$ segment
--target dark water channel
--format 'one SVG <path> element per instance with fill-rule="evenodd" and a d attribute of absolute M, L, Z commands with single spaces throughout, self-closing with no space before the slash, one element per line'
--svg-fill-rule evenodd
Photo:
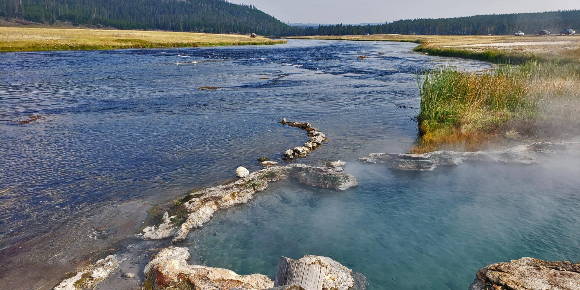
<path fill-rule="evenodd" d="M 87 259 L 113 250 L 111 245 L 135 234 L 152 206 L 182 194 L 192 188 L 210 185 L 233 177 L 236 166 L 243 165 L 257 171 L 259 157 L 279 158 L 284 150 L 302 144 L 306 137 L 301 130 L 280 126 L 280 119 L 309 122 L 326 134 L 330 141 L 301 162 L 317 164 L 327 159 L 349 161 L 347 169 L 359 179 L 360 187 L 340 193 L 285 183 L 261 194 L 254 202 L 220 214 L 203 229 L 191 233 L 189 241 L 198 254 L 198 260 L 210 266 L 226 267 L 243 274 L 258 272 L 273 276 L 278 255 L 299 258 L 306 254 L 327 255 L 369 277 L 371 289 L 466 289 L 478 269 L 490 263 L 527 256 L 556 260 L 578 260 L 580 199 L 577 195 L 579 162 L 555 162 L 529 167 L 468 165 L 426 173 L 394 173 L 382 167 L 357 164 L 356 159 L 372 152 L 404 152 L 411 147 L 417 132 L 414 120 L 418 105 L 417 72 L 444 64 L 468 69 L 485 69 L 484 63 L 431 57 L 410 52 L 414 44 L 394 43 L 312 41 L 294 40 L 285 45 L 256 47 L 17 53 L 0 53 L 0 264 L 0 283 L 15 289 L 48 289 Z"/>

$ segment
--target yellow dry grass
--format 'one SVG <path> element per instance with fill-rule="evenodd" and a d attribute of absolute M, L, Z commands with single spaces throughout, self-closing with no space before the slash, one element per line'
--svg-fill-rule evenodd
<path fill-rule="evenodd" d="M 285 41 L 275 40 L 259 36 L 252 38 L 248 35 L 220 34 L 155 31 L 121 30 L 112 30 L 77 28 L 33 27 L 0 27 L 0 51 L 30 51 L 53 50 L 75 50 L 139 48 L 186 47 L 239 45 L 260 45 L 285 43 Z"/>
<path fill-rule="evenodd" d="M 533 35 L 522 36 L 502 35 L 411 35 L 389 34 L 377 34 L 373 35 L 356 35 L 334 36 L 319 36 L 287 37 L 289 38 L 308 39 L 331 40 L 372 41 L 414 42 L 426 45 L 444 48 L 458 48 L 470 51 L 479 52 L 483 52 L 487 50 L 496 50 L 520 53 L 531 53 L 539 55 L 548 55 L 559 54 L 578 57 L 580 62 L 580 35 L 572 36 L 551 35 L 547 36 Z"/>

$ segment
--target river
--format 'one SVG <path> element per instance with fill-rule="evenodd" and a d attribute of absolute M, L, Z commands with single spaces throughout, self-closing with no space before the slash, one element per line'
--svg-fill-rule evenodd
<path fill-rule="evenodd" d="M 488 65 L 478 62 L 434 57 L 413 53 L 411 43 L 290 40 L 288 44 L 276 46 L 14 53 L 0 53 L 0 284 L 13 289 L 51 289 L 70 272 L 92 260 L 122 248 L 142 229 L 148 210 L 198 187 L 207 186 L 232 178 L 236 167 L 242 165 L 253 171 L 259 169 L 258 157 L 278 160 L 285 150 L 304 143 L 304 132 L 278 124 L 280 120 L 309 122 L 327 135 L 329 142 L 299 162 L 311 164 L 340 159 L 347 162 L 347 171 L 357 177 L 360 187 L 343 192 L 312 189 L 287 182 L 267 190 L 251 203 L 221 213 L 203 228 L 191 233 L 186 243 L 195 254 L 194 261 L 217 267 L 226 267 L 242 274 L 259 272 L 273 277 L 278 255 L 299 258 L 307 254 L 329 256 L 369 278 L 369 289 L 466 289 L 479 268 L 491 263 L 528 256 L 544 259 L 578 261 L 580 202 L 577 192 L 580 163 L 572 158 L 557 159 L 541 165 L 527 166 L 466 164 L 424 173 L 395 172 L 380 166 L 357 164 L 356 159 L 372 152 L 406 152 L 417 136 L 416 121 L 419 103 L 417 80 L 422 71 L 443 66 L 453 66 L 468 70 L 484 70 Z M 99 289 L 115 288 L 105 282 Z M 135 266 L 135 271 L 143 271 L 141 264 Z"/>

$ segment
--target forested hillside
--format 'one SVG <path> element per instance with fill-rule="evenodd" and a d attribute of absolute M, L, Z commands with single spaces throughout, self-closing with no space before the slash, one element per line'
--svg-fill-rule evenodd
<path fill-rule="evenodd" d="M 580 30 L 580 10 L 573 10 L 571 11 L 565 11 L 534 13 L 507 14 L 499 15 L 482 15 L 467 17 L 440 19 L 427 19 L 401 20 L 379 25 L 367 25 L 363 26 L 353 25 L 337 25 L 321 26 L 317 28 L 307 28 L 303 33 L 306 35 L 352 35 L 369 33 L 370 34 L 389 34 L 393 33 L 404 34 L 443 35 L 483 35 L 492 34 L 496 35 L 511 34 L 517 31 L 522 31 L 528 34 L 536 34 L 540 31 L 546 29 L 553 33 L 557 33 L 563 29 L 570 28 Z"/>
<path fill-rule="evenodd" d="M 213 33 L 257 33 L 263 35 L 282 35 L 291 34 L 294 29 L 271 16 L 251 6 L 233 4 L 223 0 L 0 0 L 0 17 L 7 19 L 21 19 L 40 23 L 53 24 L 59 21 L 69 22 L 75 25 L 86 25 L 98 27 L 112 27 L 122 29 L 155 29 L 175 31 L 189 31 Z"/>

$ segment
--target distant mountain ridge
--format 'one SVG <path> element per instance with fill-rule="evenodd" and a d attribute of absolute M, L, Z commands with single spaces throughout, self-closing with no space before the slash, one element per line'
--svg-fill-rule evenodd
<path fill-rule="evenodd" d="M 0 0 L 0 18 L 11 19 L 18 19 L 48 24 L 53 24 L 59 22 L 69 22 L 75 25 L 85 25 L 99 27 L 112 27 L 120 29 L 154 29 L 174 31 L 188 31 L 214 33 L 257 33 L 263 35 L 282 35 L 289 34 L 295 29 L 252 6 L 233 4 L 223 0 Z"/>

